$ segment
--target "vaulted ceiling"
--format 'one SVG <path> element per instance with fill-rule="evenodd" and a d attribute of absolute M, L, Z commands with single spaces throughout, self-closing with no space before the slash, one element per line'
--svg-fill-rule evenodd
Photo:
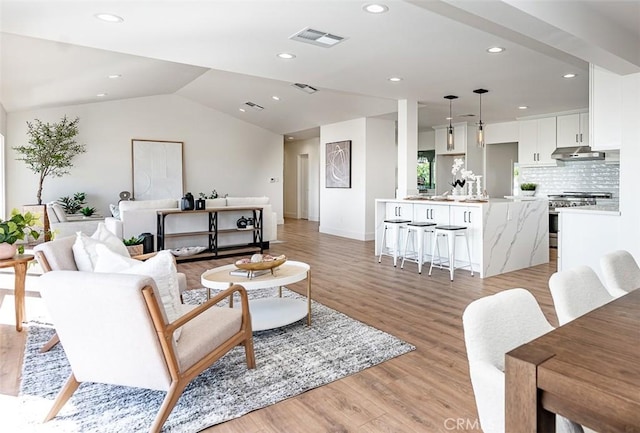
<path fill-rule="evenodd" d="M 459 96 L 453 103 L 454 121 L 477 121 L 479 100 L 473 89 L 484 88 L 490 91 L 482 97 L 482 119 L 486 122 L 508 121 L 519 117 L 588 107 L 588 61 L 623 74 L 640 71 L 640 1 L 438 1 L 383 1 L 389 11 L 376 15 L 363 11 L 364 1 L 343 0 L 169 1 L 0 1 L 1 94 L 0 101 L 8 112 L 173 93 L 280 134 L 302 137 L 324 124 L 366 116 L 395 117 L 398 99 L 416 100 L 420 104 L 419 127 L 423 128 L 446 123 L 450 104 L 443 96 L 451 94 Z M 289 37 L 308 27 L 345 38 L 329 48 L 293 40 Z M 99 13 L 112 13 L 124 19 L 118 23 L 103 22 L 94 16 Z M 305 83 L 319 90 L 309 95 L 291 84 Z M 494 45 L 506 48 L 502 54 L 490 54 L 486 50 Z M 284 52 L 296 55 L 287 61 L 276 56 Z M 260 105 L 262 111 L 245 106 L 246 101 Z M 578 75 L 571 80 L 562 77 L 570 72 Z M 399 77 L 403 80 L 391 83 L 390 77 Z"/>

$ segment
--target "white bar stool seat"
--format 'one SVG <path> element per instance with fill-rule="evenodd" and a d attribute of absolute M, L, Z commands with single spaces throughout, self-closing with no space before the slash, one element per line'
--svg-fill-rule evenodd
<path fill-rule="evenodd" d="M 384 221 L 384 229 L 381 243 L 379 259 L 378 262 L 381 263 L 382 257 L 384 255 L 393 257 L 393 261 L 394 267 L 396 267 L 398 258 L 400 254 L 400 233 L 401 229 L 406 229 L 408 223 L 411 223 L 411 220 L 403 219 L 389 219 Z M 393 230 L 393 238 L 394 246 L 387 246 L 387 230 Z"/>
<path fill-rule="evenodd" d="M 455 238 L 459 236 L 464 236 L 466 245 L 468 261 L 468 266 L 471 272 L 471 276 L 473 276 L 473 269 L 471 261 L 470 248 L 467 233 L 467 227 L 461 226 L 443 225 L 434 227 L 434 240 L 432 246 L 431 263 L 428 276 L 431 276 L 434 263 L 437 256 L 439 268 L 442 269 L 449 269 L 450 275 L 450 280 L 453 281 L 454 275 L 454 270 L 466 267 L 466 266 L 455 267 Z M 439 251 L 439 237 L 444 237 L 447 236 L 448 252 L 448 266 L 443 266 Z"/>
<path fill-rule="evenodd" d="M 403 257 L 401 264 L 401 269 L 403 269 L 405 261 L 408 260 L 418 264 L 418 273 L 421 274 L 424 261 L 424 249 L 425 233 L 432 234 L 437 223 L 427 222 L 412 222 L 407 224 L 407 228 L 405 236 Z M 410 238 L 412 242 L 413 252 L 409 258 L 407 250 Z"/>

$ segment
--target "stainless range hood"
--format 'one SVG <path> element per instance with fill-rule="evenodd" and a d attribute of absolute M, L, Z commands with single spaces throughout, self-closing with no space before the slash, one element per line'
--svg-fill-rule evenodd
<path fill-rule="evenodd" d="M 589 146 L 573 146 L 571 147 L 561 147 L 557 148 L 550 156 L 554 159 L 564 161 L 572 161 L 577 160 L 581 161 L 598 160 L 604 160 L 606 155 L 602 152 L 596 151 L 592 151 Z"/>

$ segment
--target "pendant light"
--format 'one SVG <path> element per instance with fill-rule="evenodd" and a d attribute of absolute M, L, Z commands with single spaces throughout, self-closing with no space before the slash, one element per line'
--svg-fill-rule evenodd
<path fill-rule="evenodd" d="M 444 98 L 449 100 L 450 104 L 449 125 L 447 128 L 447 146 L 446 148 L 448 152 L 454 150 L 454 131 L 452 125 L 452 100 L 459 98 L 454 95 L 448 95 L 444 97 Z"/>
<path fill-rule="evenodd" d="M 476 137 L 477 146 L 481 148 L 485 148 L 484 126 L 481 115 L 482 113 L 482 94 L 489 92 L 485 89 L 477 89 L 472 92 L 479 94 L 480 98 L 480 109 L 478 126 L 477 130 Z"/>

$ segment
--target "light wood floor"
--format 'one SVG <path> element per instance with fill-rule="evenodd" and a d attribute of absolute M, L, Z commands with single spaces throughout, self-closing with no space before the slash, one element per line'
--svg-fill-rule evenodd
<path fill-rule="evenodd" d="M 427 276 L 428 268 L 419 276 L 416 264 L 407 263 L 404 270 L 394 268 L 389 257 L 383 257 L 383 262 L 378 264 L 373 242 L 362 242 L 318 233 L 318 223 L 299 220 L 287 220 L 285 225 L 278 227 L 278 238 L 285 242 L 272 245 L 269 253 L 273 255 L 286 254 L 289 258 L 309 263 L 311 267 L 313 298 L 321 303 L 402 339 L 416 346 L 417 350 L 354 375 L 228 422 L 209 428 L 207 432 L 277 433 L 350 432 L 370 433 L 383 432 L 480 432 L 468 370 L 461 323 L 462 311 L 472 300 L 510 288 L 521 287 L 528 289 L 534 294 L 550 322 L 557 327 L 557 322 L 548 288 L 548 278 L 556 270 L 555 251 L 551 249 L 552 261 L 548 264 L 485 279 L 470 276 L 469 271 L 457 270 L 454 283 L 449 281 L 448 271 L 436 270 L 431 278 Z M 0 325 L 0 394 L 17 395 L 25 333 L 17 333 L 11 325 Z M 234 261 L 234 259 L 179 264 L 179 270 L 187 274 L 189 288 L 200 287 L 199 277 L 204 270 Z M 305 283 L 298 283 L 289 287 L 304 294 Z"/>

